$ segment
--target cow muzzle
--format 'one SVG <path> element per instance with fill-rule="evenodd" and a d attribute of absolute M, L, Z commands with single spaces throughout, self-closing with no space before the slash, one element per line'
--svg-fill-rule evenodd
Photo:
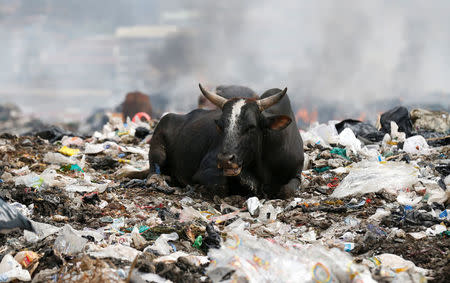
<path fill-rule="evenodd" d="M 233 154 L 218 154 L 217 158 L 218 160 L 217 167 L 223 169 L 223 175 L 226 176 L 237 176 L 241 173 L 242 169 L 242 165 L 239 164 L 235 155 Z"/>

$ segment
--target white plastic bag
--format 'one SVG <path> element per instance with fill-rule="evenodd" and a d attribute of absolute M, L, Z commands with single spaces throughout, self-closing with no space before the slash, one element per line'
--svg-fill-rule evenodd
<path fill-rule="evenodd" d="M 0 264 L 0 282 L 9 282 L 17 279 L 23 281 L 30 281 L 31 277 L 28 271 L 23 269 L 21 265 L 9 254 L 8 254 L 3 257 L 3 258 Z"/>
<path fill-rule="evenodd" d="M 174 241 L 178 240 L 179 236 L 176 232 L 172 232 L 174 233 L 167 234 L 163 234 L 157 239 L 153 245 L 149 246 L 144 249 L 144 252 L 149 251 L 154 251 L 156 252 L 160 255 L 167 255 L 173 252 L 173 248 L 168 244 L 168 241 Z"/>
<path fill-rule="evenodd" d="M 361 151 L 361 141 L 357 139 L 355 135 L 351 129 L 349 128 L 345 128 L 339 135 L 339 144 L 343 145 L 344 146 L 355 154 L 360 151 Z"/>
<path fill-rule="evenodd" d="M 259 207 L 262 205 L 257 197 L 251 197 L 246 201 L 249 213 L 253 216 L 258 212 L 259 212 Z"/>
<path fill-rule="evenodd" d="M 74 229 L 70 225 L 66 224 L 62 229 L 62 233 L 56 239 L 54 243 L 54 248 L 60 253 L 66 255 L 75 255 L 83 250 L 86 245 L 88 240 L 78 235 Z"/>
<path fill-rule="evenodd" d="M 383 163 L 366 161 L 362 161 L 353 165 L 353 166 L 350 170 L 350 174 L 345 177 L 344 179 L 331 195 L 331 197 L 342 198 L 352 195 L 362 195 L 368 193 L 377 192 L 383 189 L 390 193 L 397 194 L 399 190 L 409 187 L 418 182 L 418 170 L 411 165 L 399 162 L 391 162 Z"/>
<path fill-rule="evenodd" d="M 89 255 L 96 258 L 111 258 L 128 261 L 129 262 L 133 262 L 133 261 L 141 252 L 133 248 L 119 244 L 114 244 L 116 245 L 111 245 L 104 248 L 96 249 L 92 251 L 88 252 Z"/>
<path fill-rule="evenodd" d="M 410 154 L 426 154 L 430 153 L 430 149 L 428 144 L 424 137 L 419 135 L 414 136 L 410 137 L 409 138 L 405 140 L 403 148 L 404 151 Z"/>

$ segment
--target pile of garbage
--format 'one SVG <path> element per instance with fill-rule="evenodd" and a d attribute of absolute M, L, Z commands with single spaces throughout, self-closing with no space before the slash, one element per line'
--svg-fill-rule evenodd
<path fill-rule="evenodd" d="M 38 135 L 18 137 L 10 134 L 0 134 L 0 195 L 12 208 L 31 221 L 33 231 L 1 231 L 0 238 L 0 283 L 16 280 L 36 282 L 356 282 L 445 282 L 450 276 L 450 201 L 449 114 L 423 111 L 410 112 L 398 107 L 380 118 L 380 128 L 355 120 L 336 121 L 314 125 L 306 132 L 301 132 L 304 141 L 305 161 L 301 186 L 295 198 L 286 200 L 272 200 L 236 195 L 223 198 L 213 196 L 197 187 L 169 187 L 163 176 L 155 175 L 147 178 L 149 144 L 156 121 L 150 123 L 113 118 L 91 137 L 63 136 L 48 138 Z"/>

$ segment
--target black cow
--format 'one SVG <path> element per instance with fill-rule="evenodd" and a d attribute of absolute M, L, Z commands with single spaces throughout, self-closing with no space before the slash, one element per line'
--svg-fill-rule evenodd
<path fill-rule="evenodd" d="M 200 184 L 210 189 L 227 190 L 232 193 L 250 192 L 265 196 L 286 198 L 291 196 L 300 183 L 295 175 L 301 172 L 304 158 L 303 143 L 295 123 L 291 123 L 295 119 L 291 109 L 290 102 L 285 90 L 271 89 L 265 92 L 260 99 L 248 98 L 236 98 L 226 99 L 212 92 L 207 91 L 200 84 L 200 89 L 205 97 L 220 109 L 214 110 L 207 110 L 197 109 L 185 115 L 169 114 L 163 117 L 156 128 L 150 144 L 149 160 L 150 164 L 150 174 L 160 171 L 163 175 L 169 175 L 175 181 L 182 185 L 193 184 Z"/>

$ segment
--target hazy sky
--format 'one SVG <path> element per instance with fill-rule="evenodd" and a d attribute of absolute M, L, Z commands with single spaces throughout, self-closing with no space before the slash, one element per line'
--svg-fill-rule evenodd
<path fill-rule="evenodd" d="M 78 1 L 41 0 L 37 7 L 20 7 L 24 19 L 19 22 L 9 11 L 8 1 L 0 1 L 0 42 L 5 42 L 1 48 L 0 87 L 14 89 L 13 95 L 0 91 L 0 100 L 22 103 L 22 108 L 35 113 L 44 112 L 59 116 L 61 112 L 86 114 L 94 108 L 119 104 L 124 91 L 138 89 L 149 94 L 162 93 L 169 103 L 169 110 L 186 111 L 194 107 L 199 93 L 197 86 L 199 80 L 211 86 L 219 84 L 244 84 L 260 92 L 270 88 L 287 86 L 292 100 L 298 105 L 327 101 L 362 109 L 369 101 L 401 97 L 405 102 L 413 98 L 426 100 L 431 92 L 450 92 L 450 2 L 445 0 L 431 1 L 308 1 L 304 0 L 272 1 L 265 0 L 253 1 L 144 1 L 100 1 L 96 4 L 83 5 Z M 124 78 L 116 63 L 99 65 L 92 64 L 117 59 L 117 48 L 111 48 L 106 41 L 98 49 L 86 48 L 85 40 L 103 36 L 112 36 L 118 26 L 149 25 L 155 24 L 178 24 L 180 32 L 173 34 L 144 53 L 145 57 L 136 58 L 133 67 L 142 68 Z M 180 14 L 183 9 L 193 16 L 187 20 L 176 21 L 161 17 L 162 13 Z M 22 89 L 38 88 L 40 92 L 32 97 Z M 72 58 L 56 65 L 52 61 L 67 57 Z M 60 97 L 49 94 L 54 88 L 60 90 Z M 19 75 L 24 68 L 34 75 Z M 450 101 L 443 100 L 442 104 L 449 108 Z M 50 65 L 34 63 L 50 61 Z"/>

